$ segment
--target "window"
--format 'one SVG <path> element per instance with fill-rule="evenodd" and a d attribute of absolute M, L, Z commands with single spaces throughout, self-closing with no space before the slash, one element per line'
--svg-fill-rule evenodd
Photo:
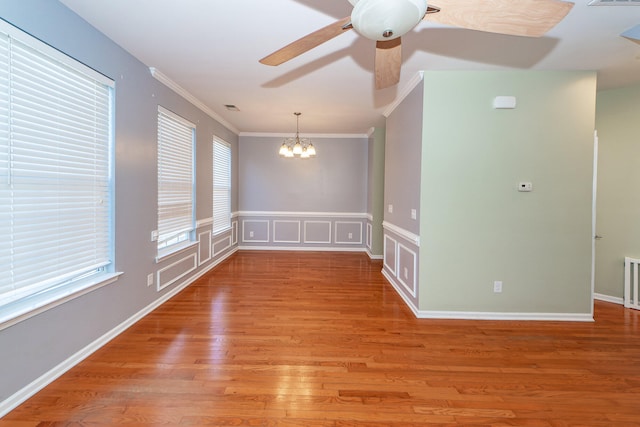
<path fill-rule="evenodd" d="M 111 220 L 112 202 L 111 181 L 112 101 L 113 81 L 4 22 L 0 20 L 0 236 L 0 323 L 45 308 L 97 283 L 111 270 L 112 256 Z"/>
<path fill-rule="evenodd" d="M 231 150 L 229 144 L 217 138 L 214 138 L 213 145 L 213 233 L 217 233 L 225 230 L 231 228 Z"/>
<path fill-rule="evenodd" d="M 195 125 L 181 117 L 159 106 L 158 113 L 158 250 L 164 249 L 189 240 L 194 226 L 194 149 Z"/>

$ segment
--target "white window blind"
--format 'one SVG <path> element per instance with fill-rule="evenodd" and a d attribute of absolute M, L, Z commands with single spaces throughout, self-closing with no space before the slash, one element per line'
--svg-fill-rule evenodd
<path fill-rule="evenodd" d="M 30 300 L 42 300 L 43 295 L 65 289 L 82 279 L 102 273 L 111 262 L 111 159 L 112 81 L 6 23 L 0 22 L 0 236 L 0 311 L 10 304 L 28 305 Z"/>
<path fill-rule="evenodd" d="M 183 118 L 159 106 L 158 115 L 158 249 L 162 249 L 189 239 L 190 233 L 194 227 L 194 177 L 193 168 L 194 158 L 193 151 L 195 131 L 195 126 Z"/>
<path fill-rule="evenodd" d="M 227 229 L 231 227 L 231 151 L 229 144 L 214 137 L 213 146 L 213 232 L 216 233 Z"/>

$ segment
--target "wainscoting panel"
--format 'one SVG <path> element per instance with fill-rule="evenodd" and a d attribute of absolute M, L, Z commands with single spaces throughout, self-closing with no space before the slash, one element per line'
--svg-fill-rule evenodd
<path fill-rule="evenodd" d="M 223 252 L 232 246 L 232 239 L 230 235 L 220 239 L 213 243 L 213 255 L 217 255 Z"/>
<path fill-rule="evenodd" d="M 383 276 L 384 275 L 415 314 L 418 310 L 419 288 L 419 265 L 418 261 L 419 257 L 420 237 L 395 225 L 383 221 L 384 241 Z"/>
<path fill-rule="evenodd" d="M 404 288 L 414 297 L 416 296 L 416 281 L 417 259 L 417 254 L 413 251 L 401 244 L 398 244 L 398 268 L 397 277 Z"/>
<path fill-rule="evenodd" d="M 197 268 L 197 253 L 191 253 L 161 269 L 157 273 L 157 290 L 159 291 L 173 284 L 193 271 Z"/>
<path fill-rule="evenodd" d="M 367 220 L 367 213 L 313 212 L 264 212 L 240 211 L 237 215 L 242 225 L 239 249 L 292 250 L 359 251 L 366 252 L 365 237 L 364 232 Z"/>
<path fill-rule="evenodd" d="M 363 245 L 363 237 L 362 235 L 363 225 L 362 221 L 358 222 L 352 221 L 335 221 L 335 243 L 339 244 L 358 245 Z"/>
<path fill-rule="evenodd" d="M 367 222 L 366 227 L 366 246 L 370 251 L 372 248 L 372 224 L 369 222 Z"/>
<path fill-rule="evenodd" d="M 315 244 L 331 244 L 331 221 L 304 221 L 304 243 Z"/>
<path fill-rule="evenodd" d="M 397 260 L 396 256 L 397 250 L 397 241 L 385 234 L 384 239 L 384 254 L 383 265 L 391 274 L 395 276 L 396 272 Z"/>
<path fill-rule="evenodd" d="M 242 242 L 259 243 L 269 243 L 269 220 L 242 220 Z"/>
<path fill-rule="evenodd" d="M 300 226 L 300 221 L 290 220 L 273 220 L 273 243 L 301 243 Z"/>
<path fill-rule="evenodd" d="M 205 232 L 198 233 L 198 266 L 210 261 L 212 255 L 211 248 L 211 232 L 209 228 Z"/>
<path fill-rule="evenodd" d="M 238 241 L 238 221 L 232 221 L 232 228 L 231 233 L 232 245 L 237 245 Z"/>

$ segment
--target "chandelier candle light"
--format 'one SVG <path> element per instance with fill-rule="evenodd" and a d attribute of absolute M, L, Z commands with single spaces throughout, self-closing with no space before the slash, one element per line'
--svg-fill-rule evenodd
<path fill-rule="evenodd" d="M 299 116 L 303 113 L 295 112 L 296 118 L 296 132 L 295 137 L 286 138 L 283 142 L 279 150 L 279 155 L 288 158 L 293 158 L 298 155 L 301 158 L 309 158 L 316 155 L 316 149 L 308 138 L 299 138 Z"/>

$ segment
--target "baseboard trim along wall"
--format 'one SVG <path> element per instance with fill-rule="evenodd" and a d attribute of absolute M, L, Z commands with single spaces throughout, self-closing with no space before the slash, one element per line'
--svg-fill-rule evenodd
<path fill-rule="evenodd" d="M 188 279 L 183 283 L 177 286 L 111 330 L 71 356 L 29 384 L 0 403 L 0 419 L 4 416 L 52 382 L 89 356 L 164 303 L 236 252 L 237 247 L 222 256 L 204 269 Z"/>
<path fill-rule="evenodd" d="M 597 300 L 613 303 L 621 305 L 624 305 L 624 299 L 621 297 L 616 297 L 603 294 L 595 293 L 594 294 L 594 299 Z"/>
<path fill-rule="evenodd" d="M 593 315 L 586 313 L 537 313 L 533 312 L 529 313 L 508 312 L 478 312 L 446 311 L 420 310 L 414 306 L 411 300 L 402 292 L 402 288 L 400 284 L 396 283 L 393 276 L 383 270 L 382 273 L 417 318 L 424 319 L 441 319 L 464 320 L 513 320 L 536 321 L 565 321 L 588 322 L 594 322 Z"/>

